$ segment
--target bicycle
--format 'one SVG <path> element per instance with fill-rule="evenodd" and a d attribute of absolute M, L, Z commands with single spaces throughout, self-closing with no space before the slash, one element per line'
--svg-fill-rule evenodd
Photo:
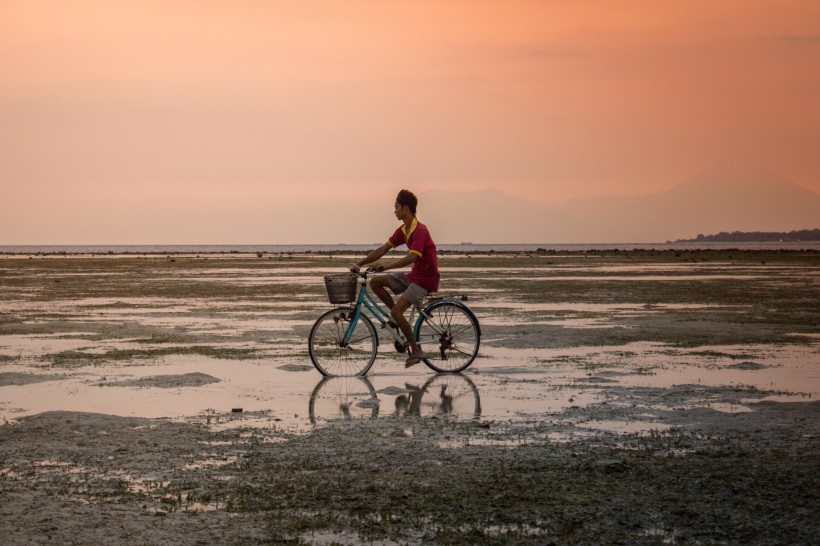
<path fill-rule="evenodd" d="M 401 331 L 367 287 L 367 278 L 374 270 L 368 269 L 360 272 L 324 277 L 329 300 L 333 304 L 353 304 L 328 311 L 319 317 L 311 329 L 308 339 L 309 353 L 313 364 L 322 375 L 365 375 L 374 363 L 380 341 L 374 322 L 393 338 L 395 350 L 400 353 L 408 353 L 408 343 Z M 427 297 L 421 306 L 413 306 L 409 321 L 413 326 L 414 339 L 427 355 L 422 361 L 431 369 L 440 373 L 454 373 L 462 371 L 472 364 L 479 350 L 481 332 L 479 323 L 473 311 L 463 302 L 467 300 L 467 295 Z"/>

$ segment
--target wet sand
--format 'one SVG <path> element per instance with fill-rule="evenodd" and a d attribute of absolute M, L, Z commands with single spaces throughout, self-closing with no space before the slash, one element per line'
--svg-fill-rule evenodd
<path fill-rule="evenodd" d="M 480 357 L 464 375 L 438 376 L 420 366 L 407 371 L 386 343 L 368 377 L 324 380 L 310 365 L 305 340 L 312 321 L 327 307 L 320 275 L 341 270 L 350 260 L 343 256 L 24 256 L 0 258 L 0 423 L 0 534 L 6 543 L 247 543 L 288 541 L 307 544 L 406 543 L 810 543 L 817 537 L 820 369 L 820 253 L 808 251 L 603 252 L 441 256 L 445 293 L 467 293 L 483 327 Z"/>

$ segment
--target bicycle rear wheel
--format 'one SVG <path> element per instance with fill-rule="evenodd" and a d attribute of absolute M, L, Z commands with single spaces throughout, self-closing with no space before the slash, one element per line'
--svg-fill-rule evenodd
<path fill-rule="evenodd" d="M 446 301 L 434 303 L 425 309 L 416 326 L 415 338 L 421 349 L 429 355 L 424 360 L 425 364 L 436 372 L 451 373 L 462 371 L 470 365 L 477 355 L 480 343 L 480 331 L 477 319 L 469 309 L 455 302 Z"/>
<path fill-rule="evenodd" d="M 345 307 L 328 311 L 317 320 L 310 332 L 308 342 L 310 358 L 317 369 L 323 376 L 353 376 L 366 374 L 374 362 L 377 352 L 377 334 L 371 322 L 365 316 L 360 316 L 347 343 L 343 341 L 355 315 L 355 308 Z"/>

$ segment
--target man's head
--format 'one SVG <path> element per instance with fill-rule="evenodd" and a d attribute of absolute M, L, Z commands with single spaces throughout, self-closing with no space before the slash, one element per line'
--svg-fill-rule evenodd
<path fill-rule="evenodd" d="M 398 193 L 396 200 L 396 204 L 397 208 L 407 206 L 411 214 L 415 216 L 416 214 L 416 209 L 418 201 L 416 196 L 408 190 L 403 189 Z"/>

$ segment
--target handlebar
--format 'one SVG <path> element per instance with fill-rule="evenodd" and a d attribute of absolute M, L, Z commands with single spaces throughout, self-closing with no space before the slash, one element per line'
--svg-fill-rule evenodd
<path fill-rule="evenodd" d="M 350 270 L 351 274 L 355 275 L 362 278 L 366 280 L 370 274 L 378 272 L 375 268 L 367 268 L 363 270 L 358 267 L 351 267 Z"/>

